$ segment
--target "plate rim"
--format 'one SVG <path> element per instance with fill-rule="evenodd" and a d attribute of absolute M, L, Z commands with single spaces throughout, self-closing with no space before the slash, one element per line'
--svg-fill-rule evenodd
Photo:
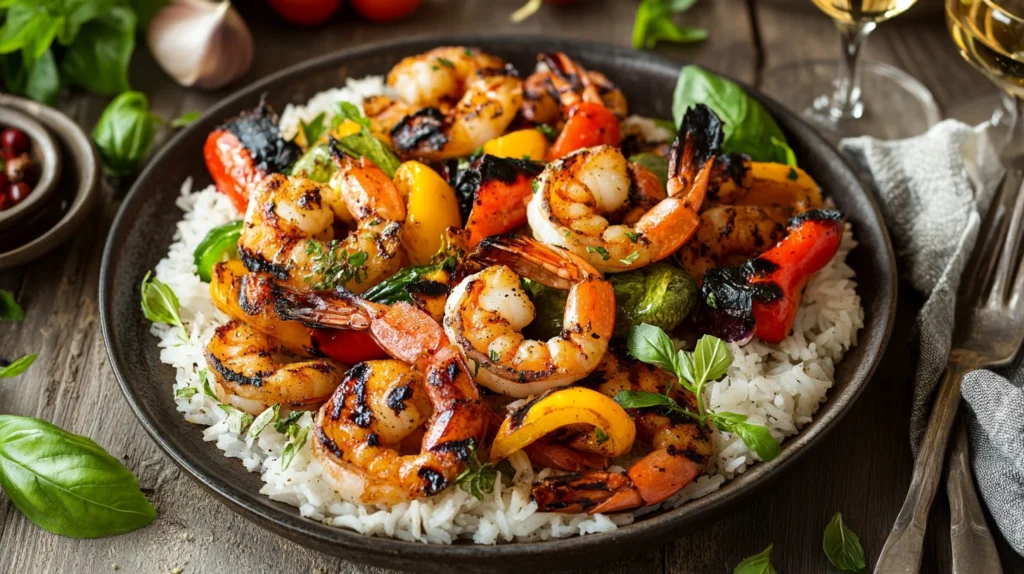
<path fill-rule="evenodd" d="M 587 549 L 629 539 L 636 551 L 663 541 L 671 529 L 684 521 L 696 520 L 741 502 L 803 457 L 809 448 L 828 435 L 851 409 L 873 377 L 890 339 L 897 305 L 897 271 L 893 245 L 874 190 L 857 180 L 881 231 L 886 275 L 879 284 L 880 299 L 889 306 L 883 313 L 883 332 L 873 355 L 862 358 L 870 363 L 863 375 L 851 381 L 849 389 L 842 395 L 827 398 L 833 406 L 820 426 L 799 433 L 786 442 L 782 456 L 770 462 L 761 462 L 721 489 L 702 498 L 612 531 L 543 541 L 501 543 L 494 545 L 464 544 L 433 544 L 366 535 L 340 527 L 332 526 L 268 505 L 266 496 L 227 483 L 198 469 L 187 453 L 179 451 L 162 437 L 156 424 L 150 420 L 128 381 L 115 350 L 110 291 L 118 237 L 130 224 L 126 215 L 144 192 L 140 184 L 195 126 L 189 126 L 167 141 L 146 166 L 118 208 L 104 246 L 98 286 L 101 329 L 107 356 L 122 392 L 139 422 L 162 450 L 197 483 L 231 509 L 264 528 L 306 546 L 348 558 L 396 567 L 387 557 L 412 565 L 417 560 L 435 561 L 456 558 L 486 559 L 493 562 L 516 558 L 537 558 L 564 553 L 579 555 Z M 246 85 L 220 99 L 204 112 L 197 124 L 211 116 L 222 116 L 229 104 L 289 76 L 385 51 L 406 51 L 410 53 L 440 45 L 463 45 L 500 43 L 554 46 L 572 51 L 602 54 L 636 60 L 661 68 L 678 68 L 687 64 L 615 44 L 569 38 L 555 38 L 532 34 L 421 35 L 346 48 L 304 60 Z M 744 82 L 719 74 L 735 82 L 767 106 L 774 116 L 784 112 L 782 106 Z M 827 145 L 852 174 L 858 176 L 848 159 L 811 128 L 809 137 Z M 373 560 L 366 545 L 372 545 L 372 554 L 381 559 Z M 798 124 L 808 125 L 797 117 Z"/>

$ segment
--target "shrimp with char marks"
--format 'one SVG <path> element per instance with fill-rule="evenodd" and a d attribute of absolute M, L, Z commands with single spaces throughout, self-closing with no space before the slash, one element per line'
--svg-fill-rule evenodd
<path fill-rule="evenodd" d="M 582 149 L 548 165 L 537 180 L 537 192 L 533 195 L 527 208 L 528 220 L 535 238 L 550 245 L 563 247 L 586 259 L 599 271 L 612 273 L 636 269 L 668 257 L 693 236 L 700 224 L 699 211 L 703 203 L 711 170 L 723 138 L 722 123 L 707 106 L 699 105 L 687 111 L 670 155 L 667 196 L 656 176 L 648 170 L 628 161 L 619 150 L 608 146 Z"/>
<path fill-rule="evenodd" d="M 632 411 L 638 439 L 649 444 L 654 449 L 634 464 L 625 473 L 599 470 L 555 476 L 536 483 L 533 488 L 533 497 L 540 511 L 606 513 L 627 510 L 664 501 L 705 471 L 712 453 L 710 431 L 691 418 L 674 414 L 670 416 L 649 409 Z M 672 376 L 656 367 L 639 362 L 616 350 L 606 354 L 595 376 L 601 379 L 596 389 L 611 398 L 623 391 L 639 391 L 664 394 L 672 381 Z M 695 395 L 676 386 L 671 395 L 677 403 L 693 410 L 697 409 Z M 587 440 L 577 440 L 570 444 L 574 449 L 587 452 Z M 589 433 L 581 436 L 589 440 Z"/>
<path fill-rule="evenodd" d="M 523 236 L 507 235 L 486 238 L 469 257 L 469 265 L 485 266 L 483 270 L 467 277 L 452 290 L 445 307 L 444 327 L 449 337 L 462 351 L 470 362 L 480 368 L 474 376 L 480 384 L 498 393 L 519 398 L 539 394 L 550 389 L 569 385 L 587 376 L 597 365 L 606 350 L 614 328 L 615 300 L 611 284 L 596 270 L 580 258 L 566 251 L 555 249 Z M 527 340 L 520 331 L 535 318 L 535 309 L 520 281 L 522 276 L 551 287 L 569 291 L 561 333 L 547 341 Z"/>
<path fill-rule="evenodd" d="M 694 238 L 681 248 L 676 255 L 680 263 L 700 285 L 707 269 L 729 266 L 757 256 L 773 246 L 786 235 L 786 227 L 780 223 L 762 207 L 745 205 L 741 206 L 717 206 L 707 209 L 701 216 L 702 223 Z"/>
<path fill-rule="evenodd" d="M 563 118 L 563 114 L 575 104 L 585 101 L 602 104 L 620 118 L 628 116 L 628 106 L 624 93 L 601 72 L 585 70 L 562 53 L 554 54 L 538 54 L 538 60 L 544 67 L 530 75 L 523 83 L 524 99 L 521 112 L 524 118 L 535 123 L 558 124 Z"/>
<path fill-rule="evenodd" d="M 408 303 L 384 305 L 367 301 L 341 289 L 334 292 L 301 292 L 280 286 L 278 310 L 285 319 L 298 320 L 314 327 L 368 331 L 376 343 L 400 363 L 375 361 L 354 365 L 329 401 L 317 413 L 314 424 L 313 453 L 323 466 L 332 487 L 346 500 L 369 504 L 396 504 L 410 499 L 438 494 L 452 484 L 463 469 L 474 445 L 481 445 L 489 414 L 458 348 L 452 345 L 439 324 L 426 314 Z M 403 454 L 402 445 L 410 442 L 422 425 L 424 432 L 418 453 Z"/>

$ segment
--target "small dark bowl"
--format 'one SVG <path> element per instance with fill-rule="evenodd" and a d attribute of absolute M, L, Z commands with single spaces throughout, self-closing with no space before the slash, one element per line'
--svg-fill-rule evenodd
<path fill-rule="evenodd" d="M 54 194 L 62 169 L 62 156 L 60 148 L 48 130 L 23 110 L 8 106 L 0 106 L 0 129 L 13 128 L 23 131 L 30 141 L 29 155 L 33 162 L 33 170 L 36 176 L 31 193 L 18 204 L 0 212 L 0 230 L 4 230 L 25 222 L 31 215 L 44 207 Z"/>
<path fill-rule="evenodd" d="M 856 272 L 865 313 L 865 326 L 858 335 L 859 343 L 836 368 L 836 383 L 813 421 L 784 445 L 781 455 L 772 462 L 758 464 L 714 493 L 670 511 L 653 513 L 613 532 L 545 542 L 477 546 L 469 543 L 436 546 L 369 537 L 301 517 L 297 509 L 260 495 L 261 479 L 202 439 L 201 427 L 187 424 L 176 410 L 171 391 L 175 370 L 159 361 L 159 351 L 139 308 L 138 287 L 144 276 L 166 253 L 181 212 L 174 206 L 181 180 L 190 175 L 201 188 L 210 182 L 200 150 L 207 133 L 225 118 L 256 105 L 263 93 L 278 111 L 288 103 L 302 103 L 320 90 L 341 84 L 348 77 L 383 74 L 401 58 L 440 45 L 472 45 L 504 57 L 522 71 L 532 70 L 538 51 L 564 51 L 587 67 L 603 72 L 624 89 L 636 113 L 670 118 L 672 92 L 680 65 L 621 47 L 542 37 L 473 37 L 418 39 L 339 52 L 285 70 L 236 93 L 208 111 L 201 119 L 177 135 L 149 165 L 124 201 L 106 242 L 99 287 L 102 330 L 114 372 L 136 415 L 161 448 L 202 485 L 237 512 L 272 531 L 311 548 L 366 563 L 409 570 L 449 572 L 454 564 L 462 571 L 528 571 L 585 566 L 617 559 L 684 534 L 689 527 L 700 526 L 767 484 L 819 440 L 848 411 L 869 380 L 889 336 L 896 299 L 896 275 L 891 244 L 875 201 L 839 154 L 812 129 L 781 106 L 751 91 L 780 122 L 802 165 L 850 218 L 860 244 L 848 259 Z"/>

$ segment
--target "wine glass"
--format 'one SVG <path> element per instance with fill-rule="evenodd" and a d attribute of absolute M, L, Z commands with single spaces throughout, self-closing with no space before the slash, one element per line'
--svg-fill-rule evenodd
<path fill-rule="evenodd" d="M 994 142 L 1001 150 L 1001 157 L 1006 165 L 1013 170 L 1024 170 L 1024 0 L 946 0 L 946 19 L 949 31 L 962 57 L 982 72 L 1004 92 L 1003 105 L 997 108 L 992 116 L 990 134 L 994 134 Z"/>
<path fill-rule="evenodd" d="M 940 120 L 939 108 L 928 89 L 912 76 L 892 66 L 875 62 L 862 62 L 860 56 L 865 40 L 879 23 L 901 14 L 915 4 L 917 0 L 812 0 L 816 6 L 832 18 L 841 38 L 842 53 L 839 61 L 817 60 L 799 62 L 767 70 L 762 87 L 764 91 L 810 121 L 829 139 L 835 142 L 845 137 L 868 135 L 882 139 L 898 139 L 920 134 Z"/>

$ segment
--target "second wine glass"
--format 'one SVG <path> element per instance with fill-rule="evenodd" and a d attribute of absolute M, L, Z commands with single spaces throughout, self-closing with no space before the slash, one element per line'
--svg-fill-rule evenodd
<path fill-rule="evenodd" d="M 933 97 L 926 87 L 910 75 L 892 66 L 874 62 L 863 62 L 860 56 L 866 39 L 879 23 L 901 14 L 915 4 L 916 0 L 812 0 L 816 6 L 831 17 L 840 35 L 842 52 L 839 61 L 822 60 L 802 61 L 766 71 L 762 90 L 814 123 L 828 139 L 835 141 L 845 137 L 868 135 L 884 139 L 897 139 L 920 134 L 939 121 L 940 113 Z"/>

